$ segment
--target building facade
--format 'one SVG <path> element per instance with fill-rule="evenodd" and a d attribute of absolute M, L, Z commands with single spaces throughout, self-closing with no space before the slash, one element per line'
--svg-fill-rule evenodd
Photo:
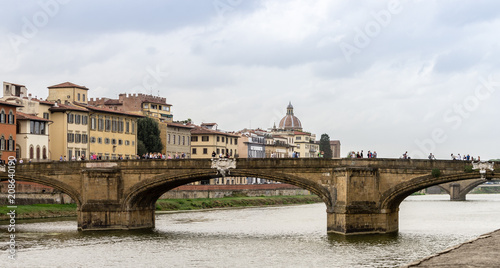
<path fill-rule="evenodd" d="M 16 128 L 17 130 L 16 122 L 16 108 L 21 107 L 20 105 L 13 103 L 2 101 L 0 101 L 0 158 L 3 162 L 7 162 L 9 157 L 16 157 Z"/>
<path fill-rule="evenodd" d="M 165 150 L 164 154 L 168 157 L 175 158 L 191 158 L 191 131 L 194 127 L 178 123 L 160 123 L 160 127 L 166 129 L 165 131 L 161 131 L 161 133 L 165 132 L 167 134 L 162 136 L 162 143 L 166 145 L 164 146 Z"/>
<path fill-rule="evenodd" d="M 137 155 L 137 119 L 143 116 L 137 114 L 117 111 L 113 109 L 96 107 L 90 105 L 85 107 L 89 112 L 90 121 L 89 126 L 89 151 L 91 155 L 96 155 L 100 159 L 106 160 L 129 159 L 135 159 Z"/>
<path fill-rule="evenodd" d="M 17 143 L 16 141 L 17 157 L 25 160 L 26 161 L 30 161 L 37 162 L 50 160 L 49 155 L 49 131 L 48 126 L 51 121 L 50 120 L 33 115 L 17 112 Z"/>

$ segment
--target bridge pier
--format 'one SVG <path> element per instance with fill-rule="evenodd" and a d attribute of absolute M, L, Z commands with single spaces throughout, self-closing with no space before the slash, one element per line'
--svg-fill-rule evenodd
<path fill-rule="evenodd" d="M 466 199 L 466 191 L 465 193 L 461 192 L 461 185 L 458 183 L 452 183 L 450 186 L 450 201 L 465 201 Z"/>
<path fill-rule="evenodd" d="M 106 230 L 123 230 L 142 229 L 155 228 L 155 209 L 140 209 L 127 211 L 113 210 L 107 210 L 103 208 L 101 209 L 96 209 L 85 211 L 78 211 L 78 230 L 83 231 Z"/>
<path fill-rule="evenodd" d="M 330 233 L 335 233 L 344 235 L 363 234 L 393 233 L 398 231 L 398 211 L 387 213 L 369 213 L 353 214 L 327 213 L 327 231 Z"/>

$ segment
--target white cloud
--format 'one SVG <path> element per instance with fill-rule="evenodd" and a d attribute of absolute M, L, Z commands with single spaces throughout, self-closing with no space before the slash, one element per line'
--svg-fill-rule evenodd
<path fill-rule="evenodd" d="M 117 97 L 119 93 L 160 93 L 173 107 L 174 119 L 192 118 L 195 122 L 217 122 L 222 129 L 237 130 L 247 127 L 269 128 L 285 114 L 286 107 L 290 100 L 305 129 L 317 134 L 327 133 L 333 139 L 341 139 L 344 156 L 348 150 L 375 150 L 383 157 L 397 157 L 405 151 L 419 151 L 419 142 L 430 138 L 434 130 L 442 129 L 448 138 L 434 147 L 434 154 L 447 159 L 450 153 L 468 153 L 486 158 L 500 158 L 493 145 L 499 128 L 490 120 L 499 116 L 500 87 L 457 123 L 455 105 L 464 103 L 472 96 L 482 77 L 500 81 L 499 62 L 499 38 L 496 32 L 500 25 L 498 4 L 493 1 L 400 1 L 401 11 L 391 15 L 389 23 L 380 27 L 380 31 L 371 36 L 366 46 L 359 47 L 349 63 L 339 45 L 343 42 L 353 45 L 358 29 L 365 32 L 367 27 L 377 21 L 374 14 L 381 14 L 391 2 L 362 2 L 293 0 L 289 1 L 232 1 L 233 5 L 221 13 L 211 2 L 171 1 L 153 1 L 146 5 L 125 1 L 120 4 L 102 4 L 96 1 L 69 1 L 42 27 L 15 51 L 8 38 L 12 34 L 22 35 L 23 17 L 30 18 L 42 9 L 38 4 L 6 5 L 2 8 L 3 22 L 0 31 L 4 38 L 0 40 L 1 80 L 25 84 L 32 93 L 40 97 L 47 95 L 47 87 L 67 80 L 90 88 L 89 97 Z"/>

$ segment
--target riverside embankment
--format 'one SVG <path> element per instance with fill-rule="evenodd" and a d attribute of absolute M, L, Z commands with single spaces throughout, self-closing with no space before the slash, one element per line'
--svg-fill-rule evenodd
<path fill-rule="evenodd" d="M 236 196 L 220 198 L 175 199 L 161 199 L 156 202 L 156 211 L 173 211 L 192 210 L 222 208 L 233 208 L 259 206 L 274 206 L 298 204 L 308 204 L 322 202 L 320 198 L 314 195 L 302 195 L 298 196 L 279 196 L 257 197 Z M 77 215 L 76 204 L 36 204 L 34 205 L 23 205 L 17 206 L 16 213 L 16 219 L 22 219 L 50 218 L 59 217 L 69 217 Z M 0 220 L 7 220 L 9 216 L 6 214 L 9 212 L 7 207 L 0 207 Z"/>
<path fill-rule="evenodd" d="M 496 230 L 496 231 L 483 235 L 475 239 L 459 245 L 455 246 L 437 254 L 428 257 L 419 261 L 403 266 L 405 268 L 415 267 L 424 268 L 438 267 L 442 268 L 469 267 L 500 267 L 500 252 L 498 249 L 498 245 L 500 245 L 500 230 Z"/>

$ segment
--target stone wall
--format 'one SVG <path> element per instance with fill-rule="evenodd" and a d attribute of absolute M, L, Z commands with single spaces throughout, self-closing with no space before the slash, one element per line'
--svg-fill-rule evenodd
<path fill-rule="evenodd" d="M 259 184 L 257 185 L 186 185 L 175 188 L 174 189 L 163 194 L 159 199 L 184 199 L 207 198 L 222 198 L 228 196 L 240 195 L 245 196 L 276 196 L 307 195 L 311 195 L 310 191 L 286 184 Z"/>

